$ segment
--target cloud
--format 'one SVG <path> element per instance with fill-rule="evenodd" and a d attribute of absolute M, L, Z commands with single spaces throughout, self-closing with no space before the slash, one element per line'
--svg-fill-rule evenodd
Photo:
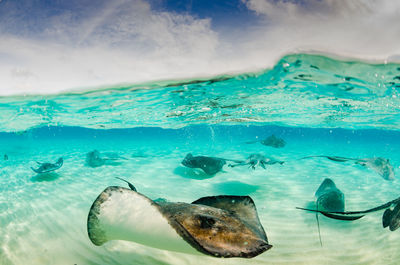
<path fill-rule="evenodd" d="M 297 0 L 240 0 L 246 4 L 249 9 L 254 11 L 258 14 L 267 16 L 271 18 L 287 20 L 287 19 L 298 18 L 298 16 L 319 17 L 320 19 L 325 18 L 340 18 L 348 16 L 352 16 L 356 13 L 361 13 L 366 14 L 371 10 L 372 2 L 368 1 L 362 1 L 356 0 L 352 1 L 340 0 L 305 0 L 301 1 Z"/>
<path fill-rule="evenodd" d="M 153 11 L 148 3 L 139 0 L 133 1 L 118 0 L 120 1 L 106 1 L 95 10 L 84 7 L 78 12 L 66 9 L 60 13 L 53 12 L 38 21 L 30 21 L 32 17 L 23 17 L 24 14 L 13 14 L 9 16 L 8 25 L 15 25 L 12 20 L 22 16 L 29 30 L 17 30 L 8 33 L 4 23 L 0 30 L 3 34 L 0 44 L 0 74 L 2 81 L 0 88 L 0 94 L 41 93 L 56 92 L 61 90 L 112 84 L 141 82 L 151 80 L 173 78 L 179 76 L 200 74 L 207 60 L 214 57 L 218 43 L 218 34 L 211 29 L 210 19 L 197 19 L 187 14 L 181 14 Z M 36 34 L 30 35 L 32 24 Z"/>
<path fill-rule="evenodd" d="M 273 46 L 277 43 L 287 50 L 319 50 L 350 57 L 369 59 L 383 59 L 391 55 L 400 53 L 400 26 L 398 19 L 400 12 L 400 2 L 387 0 L 378 1 L 368 0 L 357 0 L 351 1 L 339 0 L 242 0 L 250 10 L 254 11 L 264 21 L 264 25 L 252 31 L 252 38 L 256 37 L 257 41 L 253 42 L 253 46 L 268 42 Z"/>

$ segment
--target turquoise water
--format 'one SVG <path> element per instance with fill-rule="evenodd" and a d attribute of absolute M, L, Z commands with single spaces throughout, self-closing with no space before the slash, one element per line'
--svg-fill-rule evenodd
<path fill-rule="evenodd" d="M 380 205 L 400 196 L 398 176 L 400 169 L 400 65 L 341 61 L 322 56 L 301 54 L 284 56 L 274 67 L 263 72 L 196 80 L 166 81 L 104 89 L 81 93 L 4 97 L 0 98 L 0 232 L 0 264 L 203 264 L 207 262 L 214 264 L 397 264 L 400 260 L 400 232 L 381 228 L 382 212 L 373 213 L 353 222 L 344 222 L 319 216 L 323 247 L 319 243 L 315 215 L 294 208 L 308 206 L 315 199 L 314 194 L 323 179 L 330 177 L 345 195 L 346 210 L 363 210 Z M 97 195 L 109 185 L 127 186 L 115 176 L 124 178 L 132 182 L 140 192 L 153 199 L 162 197 L 172 201 L 191 202 L 201 197 L 215 195 L 250 195 L 256 204 L 260 220 L 274 248 L 252 259 L 219 259 L 206 256 L 195 256 L 152 248 L 125 241 L 112 241 L 100 247 L 93 245 L 87 236 L 86 221 L 90 207 Z M 243 160 L 255 152 L 287 162 L 253 170 L 246 166 L 232 168 L 225 165 L 222 171 L 211 177 L 201 171 L 183 167 L 180 163 L 188 152 L 193 154 Z M 297 160 L 303 156 L 326 155 L 356 158 L 386 157 L 394 167 L 396 178 L 393 182 L 385 180 L 371 169 L 349 162 L 337 163 L 321 158 Z M 101 152 L 113 152 L 125 158 L 119 162 L 93 168 L 85 164 L 86 154 L 95 149 Z M 35 161 L 54 162 L 62 155 L 65 165 L 51 174 L 37 175 L 29 168 L 37 166 Z M 287 143 L 284 148 L 274 148 L 257 143 L 249 144 L 244 142 L 268 137 L 273 134 L 283 138 Z M 9 160 L 2 159 L 5 153 Z"/>

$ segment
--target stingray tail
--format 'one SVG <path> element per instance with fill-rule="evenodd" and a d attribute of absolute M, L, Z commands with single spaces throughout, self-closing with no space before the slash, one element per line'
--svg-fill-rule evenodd
<path fill-rule="evenodd" d="M 250 141 L 244 142 L 247 144 L 253 144 L 258 142 L 261 140 L 252 140 L 254 141 Z"/>
<path fill-rule="evenodd" d="M 227 161 L 229 161 L 237 164 L 228 164 L 228 167 L 233 167 L 246 165 L 248 164 L 244 162 L 246 161 L 236 160 L 224 159 Z"/>
<path fill-rule="evenodd" d="M 227 161 L 232 162 L 240 164 L 245 162 L 246 161 L 240 160 L 226 159 L 223 160 Z"/>
<path fill-rule="evenodd" d="M 321 235 L 320 230 L 320 226 L 319 221 L 318 212 L 315 213 L 316 218 L 318 231 L 319 239 L 319 240 L 321 247 L 323 246 L 322 243 Z M 317 205 L 317 212 L 318 210 L 318 203 Z"/>
<path fill-rule="evenodd" d="M 127 183 L 130 189 L 136 192 L 137 192 L 137 191 L 134 185 L 132 184 L 128 181 L 124 179 L 118 177 L 114 177 L 116 178 L 123 181 Z"/>
<path fill-rule="evenodd" d="M 298 160 L 306 159 L 311 158 L 326 158 L 333 161 L 338 162 L 345 162 L 350 160 L 357 161 L 358 159 L 353 158 L 349 158 L 337 156 L 333 156 L 319 155 L 310 155 L 312 156 L 307 156 L 297 159 Z"/>

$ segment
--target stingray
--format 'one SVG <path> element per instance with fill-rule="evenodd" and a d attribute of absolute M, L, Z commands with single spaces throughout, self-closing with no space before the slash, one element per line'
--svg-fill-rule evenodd
<path fill-rule="evenodd" d="M 264 145 L 269 146 L 276 148 L 283 148 L 286 144 L 286 143 L 283 138 L 276 137 L 274 134 L 262 140 L 249 141 L 245 143 L 250 144 L 251 144 L 259 142 Z"/>
<path fill-rule="evenodd" d="M 344 211 L 345 207 L 344 202 L 344 195 L 336 186 L 333 181 L 327 178 L 323 182 L 318 189 L 316 193 L 317 201 L 316 209 L 309 209 L 298 207 L 295 208 L 307 211 L 315 212 L 319 231 L 318 213 L 320 213 L 327 217 L 338 220 L 345 221 L 352 221 L 357 220 L 363 217 L 367 214 L 383 210 L 385 210 L 382 217 L 382 224 L 383 228 L 389 227 L 390 231 L 394 231 L 400 227 L 400 197 L 379 206 L 367 210 L 359 211 Z M 321 236 L 320 241 L 321 243 Z"/>
<path fill-rule="evenodd" d="M 246 160 L 235 164 L 229 164 L 229 167 L 233 167 L 240 166 L 248 165 L 254 170 L 257 166 L 261 166 L 262 168 L 266 169 L 266 165 L 271 165 L 279 163 L 279 164 L 283 164 L 284 162 L 285 161 L 280 161 L 272 159 L 273 158 L 268 158 L 261 154 L 251 154 Z"/>
<path fill-rule="evenodd" d="M 177 202 L 171 202 L 164 200 L 153 201 L 136 190 L 131 183 L 131 189 L 115 186 L 107 187 L 95 200 L 88 214 L 87 227 L 89 238 L 94 245 L 100 246 L 111 240 L 122 240 L 129 241 L 159 249 L 192 254 L 201 254 L 226 258 L 233 257 L 252 258 L 266 251 L 272 247 L 268 242 L 267 236 L 259 220 L 255 205 L 250 196 L 230 196 L 226 195 L 203 197 L 191 203 Z"/>
<path fill-rule="evenodd" d="M 191 168 L 198 168 L 202 169 L 205 173 L 209 175 L 213 175 L 217 173 L 222 170 L 223 166 L 225 165 L 227 161 L 231 161 L 233 162 L 240 163 L 241 161 L 227 159 L 214 157 L 200 156 L 194 156 L 190 153 L 188 153 L 181 163 L 185 166 Z"/>
<path fill-rule="evenodd" d="M 319 157 L 323 157 L 336 162 L 340 162 L 353 161 L 357 164 L 370 168 L 376 172 L 386 180 L 394 180 L 395 176 L 393 167 L 390 163 L 388 159 L 382 157 L 364 158 L 359 159 L 355 158 L 349 158 L 337 156 L 332 156 L 317 155 L 313 156 L 309 156 L 301 158 L 302 159 L 306 158 Z"/>
<path fill-rule="evenodd" d="M 333 212 L 337 211 L 344 212 L 345 206 L 344 195 L 336 186 L 334 182 L 330 179 L 326 177 L 317 190 L 315 194 L 316 200 L 316 217 L 319 237 L 320 243 L 322 247 L 322 242 L 320 233 L 320 229 L 318 216 L 318 212 L 322 211 L 327 212 Z"/>
<path fill-rule="evenodd" d="M 34 172 L 39 174 L 51 172 L 56 170 L 60 168 L 63 164 L 63 158 L 61 157 L 55 162 L 57 163 L 47 163 L 35 162 L 40 166 L 36 169 L 32 167 L 31 168 Z"/>
<path fill-rule="evenodd" d="M 101 154 L 98 150 L 94 150 L 86 154 L 86 164 L 91 167 L 98 167 L 106 164 L 110 162 L 115 161 L 122 160 L 120 159 L 126 160 L 126 158 L 122 157 L 115 153 L 109 152 Z"/>
<path fill-rule="evenodd" d="M 396 199 L 381 205 L 367 210 L 359 211 L 349 211 L 345 212 L 339 211 L 328 211 L 309 209 L 298 207 L 295 208 L 299 209 L 314 212 L 320 213 L 330 218 L 340 220 L 346 221 L 350 221 L 357 220 L 363 217 L 367 214 L 375 212 L 382 210 L 386 210 L 385 211 L 382 217 L 382 224 L 385 229 L 388 225 L 391 231 L 395 230 L 399 227 L 400 217 L 400 197 Z"/>

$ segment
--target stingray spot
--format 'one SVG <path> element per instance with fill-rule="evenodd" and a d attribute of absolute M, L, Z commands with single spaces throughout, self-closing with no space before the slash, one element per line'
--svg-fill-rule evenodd
<path fill-rule="evenodd" d="M 205 228 L 205 229 L 213 227 L 213 225 L 214 225 L 216 221 L 211 217 L 199 215 L 198 218 L 200 221 L 200 226 L 201 228 Z"/>

